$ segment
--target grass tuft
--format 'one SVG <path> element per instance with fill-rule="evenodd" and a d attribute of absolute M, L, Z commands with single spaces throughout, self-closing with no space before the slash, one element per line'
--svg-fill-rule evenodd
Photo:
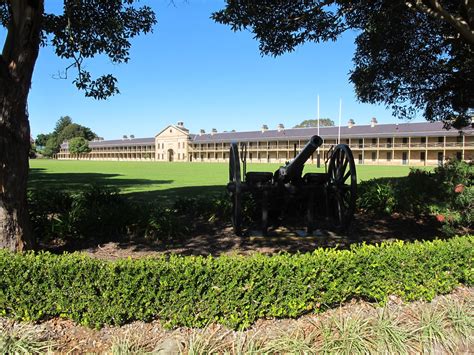
<path fill-rule="evenodd" d="M 36 328 L 23 324 L 15 324 L 11 327 L 2 327 L 0 330 L 0 354 L 38 354 L 51 353 L 54 345 L 54 343 L 45 339 L 42 331 Z"/>
<path fill-rule="evenodd" d="M 307 335 L 306 336 L 302 330 L 296 330 L 290 333 L 283 333 L 279 336 L 273 339 L 269 340 L 265 346 L 261 350 L 260 352 L 274 354 L 272 353 L 287 354 L 315 354 L 316 350 L 314 346 L 316 335 L 315 331 Z"/>
<path fill-rule="evenodd" d="M 321 342 L 317 353 L 349 355 L 352 354 L 366 354 L 370 352 L 374 349 L 374 344 L 371 336 L 369 320 L 360 312 L 355 313 L 352 315 L 344 315 L 339 311 L 339 315 L 330 317 L 327 321 L 320 323 L 320 330 Z"/>
<path fill-rule="evenodd" d="M 453 300 L 448 300 L 445 305 L 445 309 L 447 321 L 452 330 L 454 336 L 457 341 L 458 342 L 468 347 L 471 345 L 474 345 L 474 306 L 471 304 L 457 301 Z"/>
<path fill-rule="evenodd" d="M 377 310 L 377 315 L 371 323 L 371 327 L 377 353 L 400 354 L 405 354 L 409 353 L 409 345 L 410 335 L 408 331 L 401 326 L 398 317 L 392 313 L 387 306 Z"/>
<path fill-rule="evenodd" d="M 455 344 L 450 333 L 449 326 L 447 322 L 446 311 L 442 308 L 433 304 L 422 304 L 417 306 L 417 315 L 415 315 L 415 323 L 411 324 L 414 326 L 413 333 L 417 340 L 420 351 L 431 353 L 443 351 L 454 352 Z"/>
<path fill-rule="evenodd" d="M 228 342 L 224 339 L 229 335 L 230 331 L 220 332 L 221 328 L 216 326 L 214 330 L 208 327 L 201 330 L 197 329 L 192 330 L 183 348 L 180 344 L 180 350 L 181 354 L 195 355 L 223 353 L 228 346 Z"/>
<path fill-rule="evenodd" d="M 232 340 L 228 348 L 224 352 L 224 354 L 229 355 L 239 355 L 252 354 L 263 353 L 264 349 L 265 338 L 260 336 L 259 332 L 248 333 L 239 331 L 240 332 L 235 332 Z"/>
<path fill-rule="evenodd" d="M 112 345 L 110 350 L 113 355 L 124 355 L 139 354 L 143 354 L 147 353 L 146 348 L 142 344 L 141 338 L 134 336 L 127 332 L 124 336 L 114 338 Z"/>

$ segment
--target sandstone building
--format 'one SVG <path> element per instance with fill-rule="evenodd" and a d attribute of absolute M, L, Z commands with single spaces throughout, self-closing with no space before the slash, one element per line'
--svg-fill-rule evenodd
<path fill-rule="evenodd" d="M 167 162 L 228 162 L 230 144 L 234 142 L 247 143 L 248 162 L 260 162 L 283 163 L 293 157 L 295 149 L 299 151 L 306 143 L 311 136 L 318 133 L 317 128 L 296 128 L 286 129 L 280 124 L 276 130 L 270 130 L 265 124 L 261 130 L 244 132 L 219 132 L 212 130 L 209 134 L 202 131 L 197 134 L 190 133 L 184 126 L 183 122 L 179 122 L 175 125 L 169 125 L 158 133 L 154 138 L 145 138 L 93 141 L 89 143 L 92 152 L 79 156 L 69 154 L 67 142 L 63 143 L 57 159 L 112 160 L 156 161 Z M 444 130 L 442 122 L 434 122 L 387 124 L 379 124 L 374 117 L 369 125 L 355 125 L 351 119 L 345 127 L 321 127 L 319 133 L 325 143 L 319 150 L 321 157 L 337 142 L 348 144 L 353 152 L 356 164 L 389 165 L 437 165 L 449 159 L 473 161 L 474 151 L 474 128 L 470 127 L 462 131 L 454 130 Z"/>

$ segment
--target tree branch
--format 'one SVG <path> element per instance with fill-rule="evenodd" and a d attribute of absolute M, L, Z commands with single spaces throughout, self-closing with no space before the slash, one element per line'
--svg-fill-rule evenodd
<path fill-rule="evenodd" d="M 411 8 L 416 7 L 420 11 L 434 18 L 442 20 L 448 23 L 462 35 L 466 40 L 472 44 L 474 44 L 474 30 L 466 20 L 461 17 L 457 17 L 450 13 L 442 6 L 438 0 L 429 0 L 425 1 L 421 0 L 414 0 L 416 1 L 413 3 L 407 0 L 406 5 Z M 465 0 L 464 5 L 466 6 L 466 10 L 468 14 L 472 14 L 474 5 L 474 0 Z M 425 3 L 428 2 L 429 4 Z"/>

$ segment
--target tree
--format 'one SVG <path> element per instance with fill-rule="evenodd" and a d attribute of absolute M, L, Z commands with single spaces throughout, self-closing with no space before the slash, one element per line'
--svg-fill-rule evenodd
<path fill-rule="evenodd" d="M 394 115 L 403 118 L 412 118 L 418 110 L 422 110 L 425 118 L 430 121 L 441 120 L 448 126 L 459 128 L 470 124 L 474 105 L 474 20 L 474 0 L 443 1 L 439 0 L 369 0 L 347 1 L 339 0 L 297 1 L 272 0 L 250 1 L 227 0 L 226 8 L 211 15 L 219 23 L 230 25 L 234 31 L 250 29 L 260 43 L 261 54 L 277 56 L 289 51 L 306 42 L 335 41 L 346 31 L 355 30 L 357 34 L 353 68 L 349 79 L 355 86 L 356 95 L 360 101 L 370 103 L 382 103 L 392 108 Z"/>
<path fill-rule="evenodd" d="M 318 125 L 318 119 L 311 119 L 309 120 L 305 120 L 303 121 L 299 124 L 293 127 L 296 128 L 300 128 L 317 127 Z M 321 118 L 323 119 L 319 119 L 319 124 L 321 127 L 334 126 L 334 121 L 328 118 Z"/>
<path fill-rule="evenodd" d="M 58 153 L 60 149 L 60 144 L 75 137 L 82 137 L 89 141 L 90 141 L 98 137 L 90 128 L 74 123 L 71 117 L 67 116 L 63 116 L 57 121 L 54 131 L 48 134 L 39 134 L 36 141 L 43 143 L 41 153 L 47 157 L 51 157 Z"/>
<path fill-rule="evenodd" d="M 136 7 L 133 0 L 93 0 L 85 1 L 65 0 L 62 14 L 45 14 L 44 9 L 44 0 L 0 0 L 0 22 L 8 30 L 0 60 L 0 239 L 0 247 L 15 250 L 21 250 L 32 248 L 34 244 L 28 217 L 26 194 L 28 170 L 28 154 L 30 146 L 30 130 L 27 109 L 27 101 L 32 76 L 39 51 L 40 45 L 52 45 L 57 55 L 72 62 L 63 73 L 66 79 L 74 69 L 76 76 L 72 83 L 87 96 L 99 99 L 104 99 L 118 92 L 116 78 L 109 74 L 94 78 L 84 67 L 84 60 L 100 55 L 106 55 L 114 63 L 126 63 L 129 59 L 130 39 L 140 34 L 149 32 L 156 21 L 153 11 L 147 6 Z"/>
<path fill-rule="evenodd" d="M 81 137 L 73 137 L 68 143 L 69 148 L 69 152 L 77 155 L 78 159 L 80 154 L 85 154 L 90 152 L 91 150 L 89 147 L 88 141 L 85 138 Z"/>
<path fill-rule="evenodd" d="M 44 147 L 45 146 L 47 142 L 50 137 L 50 134 L 38 134 L 36 139 L 35 142 L 36 146 L 40 147 Z"/>
<path fill-rule="evenodd" d="M 56 123 L 54 131 L 51 133 L 54 135 L 59 136 L 64 129 L 68 126 L 72 124 L 73 124 L 72 118 L 69 116 L 61 116 L 57 123 Z"/>

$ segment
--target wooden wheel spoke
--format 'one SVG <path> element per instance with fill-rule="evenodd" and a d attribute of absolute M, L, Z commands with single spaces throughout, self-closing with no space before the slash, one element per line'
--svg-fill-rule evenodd
<path fill-rule="evenodd" d="M 351 176 L 351 172 L 350 170 L 345 174 L 347 175 L 344 175 L 342 182 L 343 182 L 345 183 L 347 179 Z"/>
<path fill-rule="evenodd" d="M 347 145 L 341 144 L 335 148 L 328 170 L 329 176 L 328 192 L 330 197 L 330 213 L 336 228 L 344 229 L 348 227 L 352 219 L 355 207 L 355 196 L 357 185 L 356 171 L 352 153 L 350 149 Z"/>

